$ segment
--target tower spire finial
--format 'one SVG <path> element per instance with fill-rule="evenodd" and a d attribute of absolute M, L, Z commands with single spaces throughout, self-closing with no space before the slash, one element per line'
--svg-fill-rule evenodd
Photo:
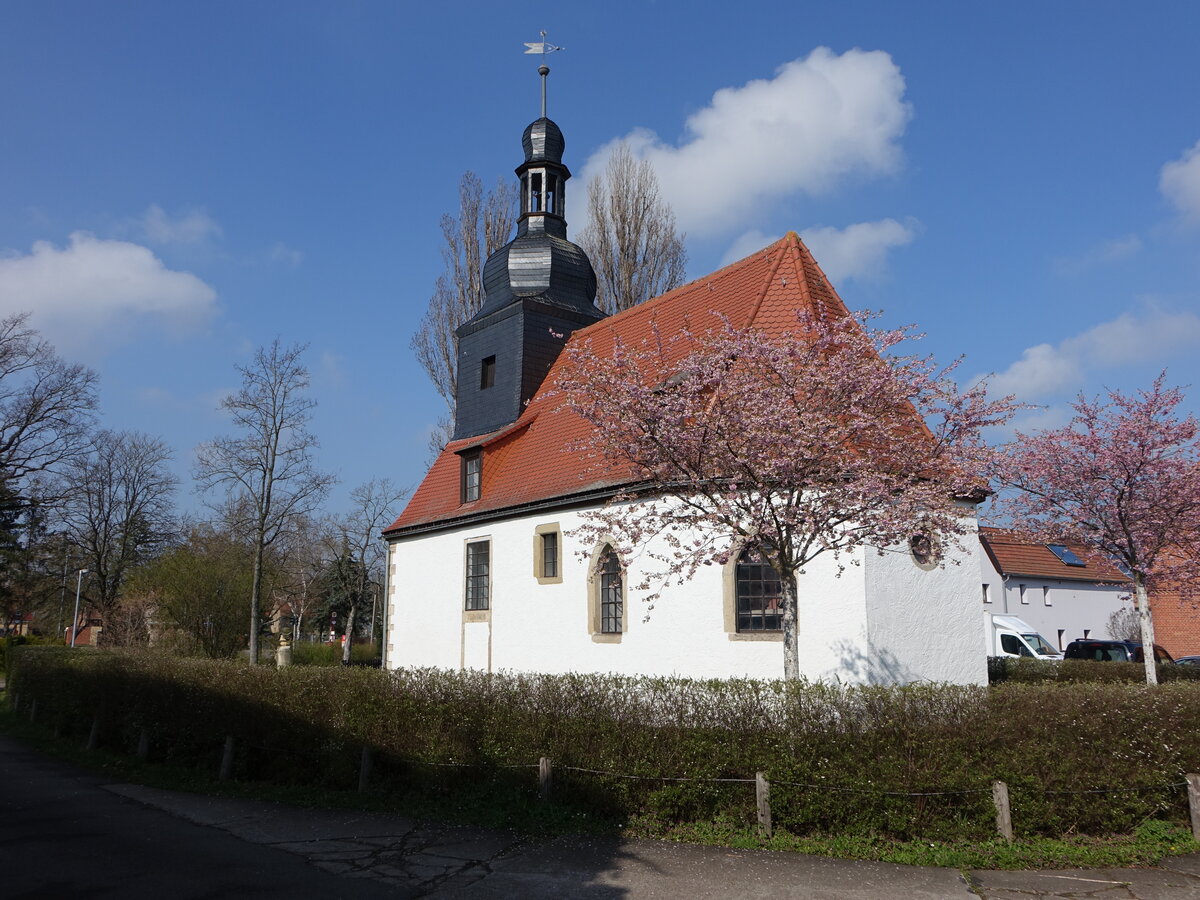
<path fill-rule="evenodd" d="M 525 54 L 541 54 L 542 62 L 538 69 L 541 80 L 541 118 L 547 118 L 547 104 L 546 100 L 547 88 L 547 77 L 550 71 L 549 67 L 545 63 L 546 54 L 562 50 L 566 48 L 554 45 L 546 41 L 547 31 L 540 30 L 541 42 L 525 42 Z"/>

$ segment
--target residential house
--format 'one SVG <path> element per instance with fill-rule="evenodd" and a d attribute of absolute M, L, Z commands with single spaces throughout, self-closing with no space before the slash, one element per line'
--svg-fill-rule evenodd
<path fill-rule="evenodd" d="M 984 611 L 1016 616 L 1027 622 L 1061 651 L 1071 640 L 1090 637 L 1105 639 L 1113 637 L 1109 632 L 1109 616 L 1124 608 L 1130 608 L 1128 580 L 1115 566 L 1089 558 L 1081 546 L 1043 543 L 1008 529 L 983 526 L 978 531 L 983 552 L 980 556 L 982 583 L 980 598 Z"/>

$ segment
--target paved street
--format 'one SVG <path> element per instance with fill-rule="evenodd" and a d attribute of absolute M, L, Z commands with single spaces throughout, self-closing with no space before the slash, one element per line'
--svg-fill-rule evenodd
<path fill-rule="evenodd" d="M 1088 897 L 1100 900 L 1200 900 L 1200 853 L 1174 861 L 1160 869 L 1023 872 L 971 872 L 965 880 L 959 871 L 643 841 L 574 837 L 531 843 L 512 834 L 469 827 L 430 825 L 393 815 L 297 809 L 276 804 L 215 798 L 119 784 L 40 756 L 0 736 L 5 787 L 0 824 L 0 859 L 4 864 L 3 894 L 7 898 L 187 898 L 286 897 L 357 898 L 396 897 L 616 900 L 620 898 L 805 898 L 811 900 L 986 898 Z"/>

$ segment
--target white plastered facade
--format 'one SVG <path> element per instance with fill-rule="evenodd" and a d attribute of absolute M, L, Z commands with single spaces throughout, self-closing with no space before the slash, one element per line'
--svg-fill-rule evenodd
<path fill-rule="evenodd" d="M 389 603 L 385 661 L 389 667 L 473 668 L 491 671 L 588 672 L 716 678 L 735 677 L 778 678 L 784 672 L 781 634 L 737 634 L 732 614 L 733 564 L 705 566 L 687 584 L 667 586 L 651 610 L 629 586 L 625 592 L 624 631 L 619 635 L 597 634 L 590 564 L 599 548 L 581 546 L 571 532 L 581 523 L 579 508 L 526 514 L 392 539 L 389 549 Z M 884 684 L 928 681 L 986 683 L 986 663 L 978 647 L 978 542 L 972 532 L 949 564 L 921 567 L 906 550 L 843 557 L 841 574 L 832 557 L 819 557 L 798 580 L 798 634 L 801 676 L 813 680 Z M 465 610 L 466 544 L 480 539 L 490 542 L 489 609 Z M 536 534 L 555 529 L 559 536 L 560 576 L 538 578 Z M 641 581 L 641 560 L 633 558 L 623 580 L 626 587 Z"/>
<path fill-rule="evenodd" d="M 986 553 L 980 553 L 981 586 L 978 595 L 984 611 L 995 614 L 1016 616 L 1029 624 L 1057 649 L 1063 650 L 1070 641 L 1083 638 L 1110 639 L 1109 618 L 1112 613 L 1129 606 L 1129 589 L 1123 585 L 1109 584 L 1013 574 L 1006 577 L 998 571 Z"/>

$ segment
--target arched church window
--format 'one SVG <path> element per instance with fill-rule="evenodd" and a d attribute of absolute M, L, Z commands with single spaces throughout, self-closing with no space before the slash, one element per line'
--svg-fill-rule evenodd
<path fill-rule="evenodd" d="M 765 632 L 782 630 L 782 584 L 779 576 L 757 547 L 748 545 L 739 555 L 736 567 L 737 632 Z"/>
<path fill-rule="evenodd" d="M 599 577 L 601 633 L 610 634 L 620 634 L 623 630 L 623 579 L 619 559 L 611 546 L 605 546 L 598 563 L 597 570 Z"/>

